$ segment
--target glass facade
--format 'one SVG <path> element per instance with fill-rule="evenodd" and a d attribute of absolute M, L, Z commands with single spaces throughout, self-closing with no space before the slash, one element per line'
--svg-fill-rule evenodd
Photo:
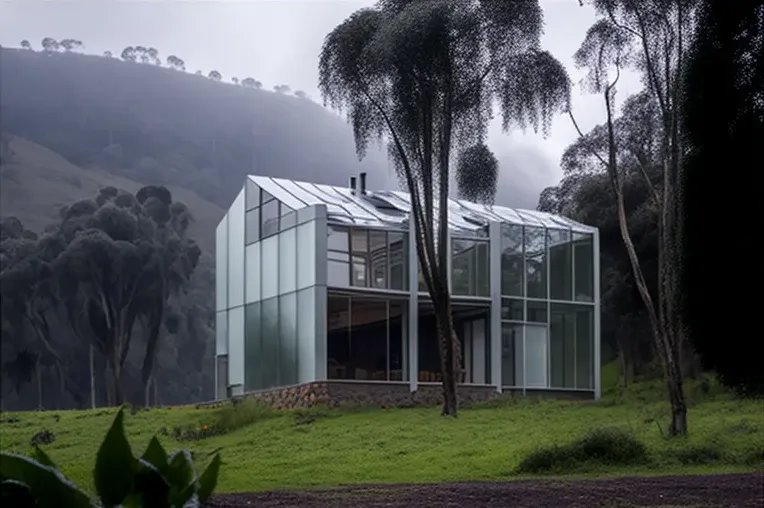
<path fill-rule="evenodd" d="M 421 272 L 410 274 L 414 254 L 410 249 L 413 237 L 407 226 L 408 196 L 397 191 L 356 195 L 348 189 L 262 177 L 250 177 L 216 230 L 216 341 L 218 397 L 320 380 L 351 382 L 406 382 L 415 390 L 418 383 L 439 382 L 437 326 Z M 548 214 L 456 201 L 450 203 L 448 264 L 453 305 L 452 320 L 462 346 L 464 375 L 460 382 L 512 390 L 577 390 L 598 393 L 599 330 L 598 241 L 596 229 Z"/>

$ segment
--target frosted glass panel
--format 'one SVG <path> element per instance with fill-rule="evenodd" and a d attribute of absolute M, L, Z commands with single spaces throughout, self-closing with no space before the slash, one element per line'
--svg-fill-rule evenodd
<path fill-rule="evenodd" d="M 262 361 L 261 314 L 260 303 L 258 302 L 246 306 L 245 315 L 246 320 L 244 353 L 245 361 L 245 376 L 244 391 L 250 391 L 262 389 Z"/>
<path fill-rule="evenodd" d="M 255 302 L 260 300 L 261 272 L 261 243 L 256 243 L 246 247 L 246 267 L 245 300 L 247 304 Z"/>
<path fill-rule="evenodd" d="M 278 236 L 272 236 L 260 242 L 262 246 L 261 269 L 261 299 L 264 300 L 276 296 L 278 293 L 279 262 L 278 255 Z"/>
<path fill-rule="evenodd" d="M 301 289 L 306 288 L 315 284 L 316 276 L 315 269 L 316 271 L 316 227 L 315 220 L 301 225 L 297 229 L 297 289 Z"/>
<path fill-rule="evenodd" d="M 279 332 L 280 336 L 279 343 L 279 386 L 298 384 L 298 364 L 297 333 L 297 294 L 293 292 L 279 297 Z"/>
<path fill-rule="evenodd" d="M 526 386 L 530 388 L 548 388 L 547 371 L 547 360 L 548 356 L 547 337 L 547 328 L 539 326 L 526 326 L 526 338 L 525 342 L 526 346 Z"/>
<path fill-rule="evenodd" d="M 223 310 L 227 308 L 227 277 L 228 255 L 227 249 L 228 239 L 227 230 L 228 224 L 226 214 L 217 227 L 216 232 L 216 255 L 215 259 L 216 267 L 216 310 Z"/>
<path fill-rule="evenodd" d="M 229 341 L 229 385 L 244 384 L 244 307 L 241 306 L 228 311 L 229 322 L 228 327 Z"/>
<path fill-rule="evenodd" d="M 300 383 L 315 381 L 316 347 L 316 323 L 315 308 L 316 302 L 315 293 L 316 289 L 312 287 L 298 292 L 297 301 L 297 333 L 298 355 L 298 377 Z"/>
<path fill-rule="evenodd" d="M 243 188 L 233 203 L 228 213 L 228 307 L 234 307 L 244 304 L 245 233 L 245 193 Z"/>
<path fill-rule="evenodd" d="M 270 388 L 278 386 L 279 373 L 279 306 L 278 298 L 272 298 L 261 301 L 261 330 L 262 346 L 261 350 L 262 358 L 262 378 L 263 388 Z"/>
<path fill-rule="evenodd" d="M 226 311 L 221 311 L 216 313 L 216 355 L 223 355 L 228 353 L 228 340 L 227 331 L 228 319 Z"/>
<path fill-rule="evenodd" d="M 296 290 L 297 276 L 297 261 L 296 257 L 297 239 L 297 230 L 293 228 L 282 232 L 279 236 L 279 293 L 284 294 L 292 292 Z"/>

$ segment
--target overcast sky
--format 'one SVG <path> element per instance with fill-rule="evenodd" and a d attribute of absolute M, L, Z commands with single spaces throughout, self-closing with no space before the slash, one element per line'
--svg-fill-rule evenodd
<path fill-rule="evenodd" d="M 37 50 L 43 37 L 80 39 L 85 43 L 85 52 L 99 54 L 108 49 L 117 54 L 129 44 L 158 48 L 162 57 L 174 54 L 184 58 L 188 71 L 217 69 L 227 81 L 232 77 L 254 76 L 268 88 L 285 82 L 294 90 L 301 89 L 318 100 L 317 81 L 318 56 L 324 36 L 356 9 L 373 4 L 374 0 L 231 0 L 205 1 L 163 0 L 145 1 L 94 0 L 66 1 L 4 0 L 0 2 L 0 45 L 18 47 L 21 39 L 28 39 Z M 545 140 L 540 134 L 516 132 L 502 133 L 499 123 L 491 127 L 489 143 L 500 162 L 501 174 L 497 201 L 519 207 L 534 207 L 540 190 L 560 180 L 559 160 L 564 148 L 575 139 L 575 131 L 567 117 L 561 116 L 554 121 L 550 136 Z M 573 101 L 574 111 L 582 128 L 589 129 L 604 119 L 602 97 L 580 93 L 578 82 L 583 74 L 573 67 L 572 56 L 595 18 L 592 7 L 580 7 L 578 0 L 540 0 L 546 24 L 542 45 L 566 65 L 575 85 Z M 619 97 L 620 101 L 641 88 L 638 77 L 632 74 L 622 75 Z"/>

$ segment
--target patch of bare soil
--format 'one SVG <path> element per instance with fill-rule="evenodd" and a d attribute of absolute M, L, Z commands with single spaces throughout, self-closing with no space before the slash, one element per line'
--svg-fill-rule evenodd
<path fill-rule="evenodd" d="M 216 495 L 209 505 L 220 508 L 324 507 L 329 508 L 371 507 L 400 508 L 433 507 L 497 507 L 530 508 L 548 507 L 563 508 L 620 507 L 624 508 L 651 507 L 673 507 L 764 508 L 764 473 L 652 477 L 637 477 L 595 480 L 537 480 L 498 482 L 454 483 L 419 485 L 355 486 L 316 491 L 287 491 Z"/>

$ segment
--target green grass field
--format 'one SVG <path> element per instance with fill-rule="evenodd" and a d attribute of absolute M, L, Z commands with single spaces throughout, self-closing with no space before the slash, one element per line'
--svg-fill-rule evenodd
<path fill-rule="evenodd" d="M 667 405 L 661 398 L 661 385 L 643 382 L 622 395 L 613 390 L 598 403 L 543 401 L 530 399 L 500 400 L 489 405 L 461 410 L 458 420 L 439 417 L 439 408 L 330 410 L 322 409 L 277 413 L 254 405 L 218 410 L 186 408 L 154 409 L 126 415 L 126 429 L 135 454 L 142 452 L 152 435 L 157 434 L 167 449 L 190 448 L 200 468 L 219 450 L 224 461 L 217 492 L 263 490 L 363 483 L 427 482 L 506 479 L 517 477 L 513 472 L 523 458 L 541 447 L 566 444 L 594 429 L 619 428 L 631 434 L 647 446 L 649 461 L 640 465 L 615 467 L 583 463 L 564 472 L 573 476 L 748 471 L 761 470 L 764 465 L 764 405 L 762 401 L 738 400 L 714 387 L 701 390 L 691 385 L 688 389 L 690 437 L 666 439 L 658 428 L 667 428 Z M 91 471 L 97 448 L 115 414 L 115 409 L 32 413 L 3 413 L 0 425 L 0 449 L 24 453 L 30 450 L 30 438 L 45 428 L 55 434 L 55 441 L 43 447 L 67 477 L 91 490 Z M 206 425 L 224 427 L 231 432 L 216 437 L 180 441 L 174 437 L 174 428 L 199 429 Z"/>

